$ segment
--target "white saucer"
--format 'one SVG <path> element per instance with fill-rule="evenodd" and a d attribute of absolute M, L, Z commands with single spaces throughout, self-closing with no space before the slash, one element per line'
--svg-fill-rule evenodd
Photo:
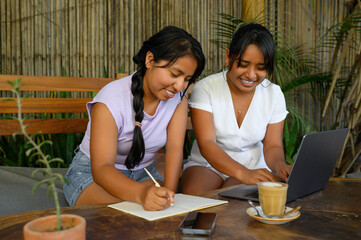
<path fill-rule="evenodd" d="M 252 207 L 248 208 L 246 211 L 247 215 L 261 222 L 268 224 L 284 224 L 288 222 L 292 221 L 296 219 L 300 216 L 300 212 L 298 211 L 294 212 L 287 216 L 283 218 L 268 218 L 264 216 L 262 211 L 261 206 L 256 206 L 257 210 L 258 210 L 262 217 L 256 216 L 257 214 L 254 208 Z M 286 208 L 286 212 L 293 210 L 293 208 L 287 207 Z"/>

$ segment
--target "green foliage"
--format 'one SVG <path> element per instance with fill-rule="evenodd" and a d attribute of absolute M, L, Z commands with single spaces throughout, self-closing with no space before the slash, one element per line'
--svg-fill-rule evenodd
<path fill-rule="evenodd" d="M 103 72 L 103 77 L 105 78 L 109 78 L 109 75 L 107 70 L 104 65 Z"/>
<path fill-rule="evenodd" d="M 119 73 L 124 73 L 124 64 L 122 64 L 120 68 Z"/>
<path fill-rule="evenodd" d="M 310 125 L 305 123 L 306 122 L 302 119 L 301 115 L 297 114 L 297 110 L 293 110 L 287 117 L 285 121 L 283 139 L 283 144 L 286 162 L 289 164 L 292 164 L 297 154 L 298 148 L 302 140 L 302 135 L 300 135 L 300 132 L 304 134 L 311 132 Z"/>
<path fill-rule="evenodd" d="M 64 67 L 62 67 L 61 70 L 61 76 L 66 76 L 66 72 Z"/>
<path fill-rule="evenodd" d="M 64 159 L 64 161 L 55 163 L 50 166 L 60 168 L 65 168 L 69 166 L 71 162 L 74 155 L 74 150 L 80 143 L 84 135 L 83 133 L 79 134 L 71 133 L 73 134 L 67 134 L 38 134 L 34 136 L 34 141 L 37 142 L 46 141 L 50 141 L 54 144 L 48 144 L 43 146 L 44 151 L 48 153 L 51 158 L 59 158 Z M 16 136 L 0 136 L 0 165 L 5 166 L 11 166 L 34 167 L 40 167 L 43 166 L 35 161 L 31 161 L 27 158 L 25 153 L 26 145 L 26 141 L 22 135 L 18 135 Z"/>

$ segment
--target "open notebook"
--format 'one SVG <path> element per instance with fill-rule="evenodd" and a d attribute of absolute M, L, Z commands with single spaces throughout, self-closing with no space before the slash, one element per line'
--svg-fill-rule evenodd
<path fill-rule="evenodd" d="M 219 200 L 189 195 L 182 194 L 178 193 L 180 194 L 175 194 L 174 201 L 174 205 L 160 211 L 147 211 L 143 209 L 142 205 L 132 202 L 126 201 L 114 204 L 109 205 L 107 206 L 130 214 L 152 221 L 163 218 L 181 214 L 193 211 L 211 207 L 228 203 L 228 201 Z"/>

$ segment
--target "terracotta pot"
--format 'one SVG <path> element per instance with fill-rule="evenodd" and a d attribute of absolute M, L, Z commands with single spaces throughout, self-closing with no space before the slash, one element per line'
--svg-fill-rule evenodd
<path fill-rule="evenodd" d="M 61 223 L 63 227 L 71 227 L 65 230 L 57 231 L 52 231 L 57 228 L 57 215 L 52 215 L 39 218 L 33 220 L 24 225 L 23 230 L 24 236 L 24 240 L 56 240 L 60 239 L 75 240 L 86 240 L 86 222 L 84 218 L 80 216 L 76 215 L 68 214 L 61 214 Z"/>

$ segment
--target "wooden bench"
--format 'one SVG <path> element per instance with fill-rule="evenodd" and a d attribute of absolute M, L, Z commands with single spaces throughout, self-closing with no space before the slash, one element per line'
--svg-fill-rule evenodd
<path fill-rule="evenodd" d="M 127 74 L 117 74 L 116 78 L 96 78 L 41 76 L 9 75 L 0 75 L 0 91 L 10 91 L 12 88 L 8 81 L 12 81 L 21 77 L 21 83 L 25 85 L 19 91 L 54 92 L 97 92 L 105 85 L 114 80 L 127 76 Z M 59 94 L 54 97 L 30 97 L 23 100 L 22 113 L 32 114 L 41 113 L 45 114 L 64 113 L 87 113 L 85 104 L 93 99 L 91 98 L 60 98 Z M 27 132 L 30 134 L 41 132 L 45 134 L 50 133 L 80 133 L 85 132 L 88 122 L 88 118 L 69 118 L 55 119 L 51 117 L 47 119 L 32 119 L 26 120 L 27 128 Z M 15 120 L 0 119 L 0 136 L 6 135 L 10 135 L 19 130 L 19 123 Z M 15 114 L 19 111 L 15 101 L 1 101 L 4 98 L 0 98 L 0 113 L 3 114 Z M 190 118 L 188 118 L 187 129 L 192 129 Z"/>
<path fill-rule="evenodd" d="M 8 82 L 16 79 L 21 78 L 21 83 L 25 85 L 19 91 L 36 91 L 37 96 L 31 96 L 23 100 L 22 112 L 28 114 L 38 114 L 36 113 L 48 114 L 50 117 L 46 119 L 30 119 L 25 122 L 28 126 L 26 131 L 30 134 L 41 132 L 45 134 L 50 133 L 78 133 L 85 132 L 88 123 L 88 119 L 79 117 L 73 118 L 68 118 L 56 119 L 50 116 L 56 113 L 86 113 L 86 102 L 91 101 L 91 98 L 61 98 L 59 92 L 98 92 L 104 86 L 116 78 L 91 78 L 75 77 L 35 76 L 13 75 L 0 75 L 0 90 L 11 90 L 12 86 Z M 19 130 L 19 123 L 15 120 L 8 120 L 0 119 L 0 135 L 10 135 Z M 0 114 L 14 114 L 18 112 L 18 108 L 15 101 L 2 101 L 0 104 Z M 54 97 L 39 97 L 39 92 L 55 92 Z M 127 74 L 123 74 L 118 76 L 123 78 Z"/>

